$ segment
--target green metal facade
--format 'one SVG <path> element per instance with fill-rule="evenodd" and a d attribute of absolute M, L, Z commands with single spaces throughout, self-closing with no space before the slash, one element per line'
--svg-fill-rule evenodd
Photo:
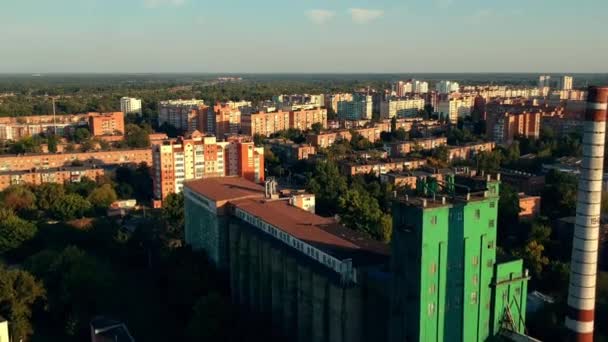
<path fill-rule="evenodd" d="M 525 320 L 527 292 L 527 282 L 528 278 L 526 272 L 522 272 L 523 266 L 523 260 L 517 260 L 506 263 L 498 264 L 495 267 L 495 273 L 496 277 L 493 286 L 496 289 L 494 293 L 492 319 L 492 330 L 493 334 L 497 334 L 501 328 L 506 328 L 509 323 L 505 322 L 505 316 L 509 313 L 512 319 L 513 329 L 520 333 L 525 333 Z"/>
<path fill-rule="evenodd" d="M 392 295 L 393 299 L 391 330 L 391 341 L 465 341 L 470 342 L 487 340 L 495 331 L 498 312 L 502 303 L 493 304 L 493 281 L 496 261 L 497 211 L 499 195 L 499 181 L 488 181 L 486 195 L 469 200 L 456 200 L 443 204 L 438 200 L 427 206 L 405 202 L 395 201 L 393 215 L 392 268 L 394 275 Z M 522 274 L 522 262 L 503 266 L 496 266 L 500 277 L 506 277 L 516 269 L 518 275 Z M 519 294 L 525 297 L 525 290 Z M 525 301 L 517 300 L 525 306 Z"/>
<path fill-rule="evenodd" d="M 218 268 L 223 269 L 227 266 L 228 243 L 227 238 L 227 224 L 225 216 L 217 216 L 214 208 L 207 203 L 199 196 L 186 192 L 184 204 L 185 212 L 185 240 L 188 245 L 192 246 L 193 250 L 204 250 L 209 258 Z"/>

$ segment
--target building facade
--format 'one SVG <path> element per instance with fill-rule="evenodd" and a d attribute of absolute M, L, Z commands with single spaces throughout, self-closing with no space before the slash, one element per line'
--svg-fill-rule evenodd
<path fill-rule="evenodd" d="M 262 182 L 264 178 L 264 157 L 263 147 L 255 147 L 254 143 L 238 141 L 218 142 L 215 136 L 205 136 L 196 130 L 190 137 L 173 140 L 167 140 L 152 146 L 154 193 L 155 200 L 162 201 L 171 193 L 178 193 L 182 191 L 184 182 L 188 180 L 213 177 L 236 176 L 241 176 L 254 182 Z"/>
<path fill-rule="evenodd" d="M 196 130 L 203 129 L 199 125 L 201 113 L 210 109 L 205 105 L 203 100 L 191 99 L 193 100 L 177 100 L 161 101 L 158 106 L 159 108 L 158 125 L 161 126 L 166 123 L 171 125 L 180 130 L 185 131 L 190 133 Z"/>
<path fill-rule="evenodd" d="M 133 114 L 142 115 L 142 104 L 141 99 L 126 97 L 122 97 L 120 100 L 120 106 L 121 112 L 125 113 L 126 114 Z"/>
<path fill-rule="evenodd" d="M 26 171 L 8 171 L 0 172 L 0 192 L 13 185 L 40 185 L 46 183 L 54 183 L 58 184 L 77 183 L 81 181 L 84 177 L 94 180 L 107 174 L 107 169 L 102 168 L 78 167 L 70 166 L 68 167 L 30 170 Z"/>
<path fill-rule="evenodd" d="M 337 107 L 337 114 L 340 119 L 349 120 L 368 120 L 372 119 L 373 111 L 373 103 L 372 96 L 368 95 L 354 94 L 352 100 L 348 101 L 339 101 Z"/>
<path fill-rule="evenodd" d="M 419 111 L 424 109 L 425 103 L 424 99 L 420 98 L 403 99 L 399 99 L 393 98 L 394 99 L 389 99 L 380 103 L 380 118 L 385 119 L 391 119 L 394 117 L 401 118 L 414 117 L 418 115 Z"/>
<path fill-rule="evenodd" d="M 125 131 L 124 120 L 124 112 L 110 112 L 108 113 L 89 113 L 89 126 L 92 136 L 124 135 Z"/>
<path fill-rule="evenodd" d="M 499 265 L 496 260 L 497 212 L 499 196 L 499 181 L 495 179 L 464 179 L 456 176 L 456 181 L 447 182 L 448 197 L 440 197 L 436 181 L 432 178 L 420 179 L 417 183 L 417 195 L 393 202 L 392 277 L 390 342 L 412 341 L 455 341 L 482 342 L 500 333 L 507 322 L 515 333 L 524 333 L 525 312 L 528 276 L 521 259 Z M 457 193 L 456 182 L 467 186 L 475 192 Z"/>

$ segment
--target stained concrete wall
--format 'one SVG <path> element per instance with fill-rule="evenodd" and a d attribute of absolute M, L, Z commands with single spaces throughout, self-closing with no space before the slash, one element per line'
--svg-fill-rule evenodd
<path fill-rule="evenodd" d="M 388 317 L 388 306 L 384 305 L 380 308 L 374 306 L 372 310 L 382 310 L 382 312 L 368 312 L 374 303 L 386 303 L 386 299 L 379 298 L 388 295 L 388 290 L 375 288 L 366 289 L 366 278 L 361 276 L 361 284 L 342 285 L 337 275 L 298 252 L 267 236 L 241 221 L 234 220 L 229 223 L 230 269 L 230 282 L 233 301 L 247 314 L 266 315 L 273 326 L 272 330 L 280 332 L 288 341 L 303 342 L 331 342 L 386 341 L 387 320 L 382 317 Z M 377 317 L 368 322 L 365 317 Z"/>

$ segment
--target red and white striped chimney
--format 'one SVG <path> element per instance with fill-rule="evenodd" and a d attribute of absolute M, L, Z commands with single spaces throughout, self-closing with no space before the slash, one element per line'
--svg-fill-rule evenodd
<path fill-rule="evenodd" d="M 596 283 L 600 221 L 601 199 L 606 123 L 608 112 L 608 87 L 589 87 L 584 126 L 583 145 L 583 158 L 578 187 L 576 211 L 576 222 L 574 231 L 571 264 L 568 301 L 568 312 L 565 323 L 567 328 L 573 332 L 574 340 L 580 342 L 593 342 Z"/>

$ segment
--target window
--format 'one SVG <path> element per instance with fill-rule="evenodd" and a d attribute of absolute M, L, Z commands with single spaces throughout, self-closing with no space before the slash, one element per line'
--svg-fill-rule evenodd
<path fill-rule="evenodd" d="M 475 219 L 480 219 L 480 209 L 476 209 L 475 212 Z"/>
<path fill-rule="evenodd" d="M 429 303 L 427 309 L 429 317 L 430 316 L 434 314 L 435 310 L 435 304 L 433 303 Z"/>
<path fill-rule="evenodd" d="M 491 209 L 492 208 L 495 208 L 496 204 L 496 202 L 492 201 L 491 201 L 489 205 Z"/>
<path fill-rule="evenodd" d="M 477 300 L 478 300 L 477 296 L 477 292 L 472 292 L 470 298 L 470 303 L 473 304 L 477 304 Z"/>
<path fill-rule="evenodd" d="M 478 275 L 473 275 L 472 280 L 472 282 L 474 285 L 478 285 L 479 281 Z"/>
<path fill-rule="evenodd" d="M 492 219 L 490 220 L 489 221 L 489 228 L 494 228 L 495 226 L 495 221 L 496 220 Z"/>
<path fill-rule="evenodd" d="M 488 249 L 490 249 L 494 248 L 494 241 L 492 240 L 493 241 L 489 241 L 487 245 Z"/>
<path fill-rule="evenodd" d="M 474 256 L 472 260 L 472 264 L 475 266 L 477 266 L 479 263 L 479 258 L 478 256 Z"/>
<path fill-rule="evenodd" d="M 435 294 L 436 290 L 436 288 L 435 284 L 432 284 L 429 288 L 429 294 Z"/>
<path fill-rule="evenodd" d="M 431 219 L 431 224 L 436 225 L 437 223 L 437 216 L 435 215 L 436 216 L 432 216 Z"/>
<path fill-rule="evenodd" d="M 432 263 L 430 267 L 430 272 L 431 274 L 435 274 L 437 270 L 437 266 L 436 263 Z"/>

